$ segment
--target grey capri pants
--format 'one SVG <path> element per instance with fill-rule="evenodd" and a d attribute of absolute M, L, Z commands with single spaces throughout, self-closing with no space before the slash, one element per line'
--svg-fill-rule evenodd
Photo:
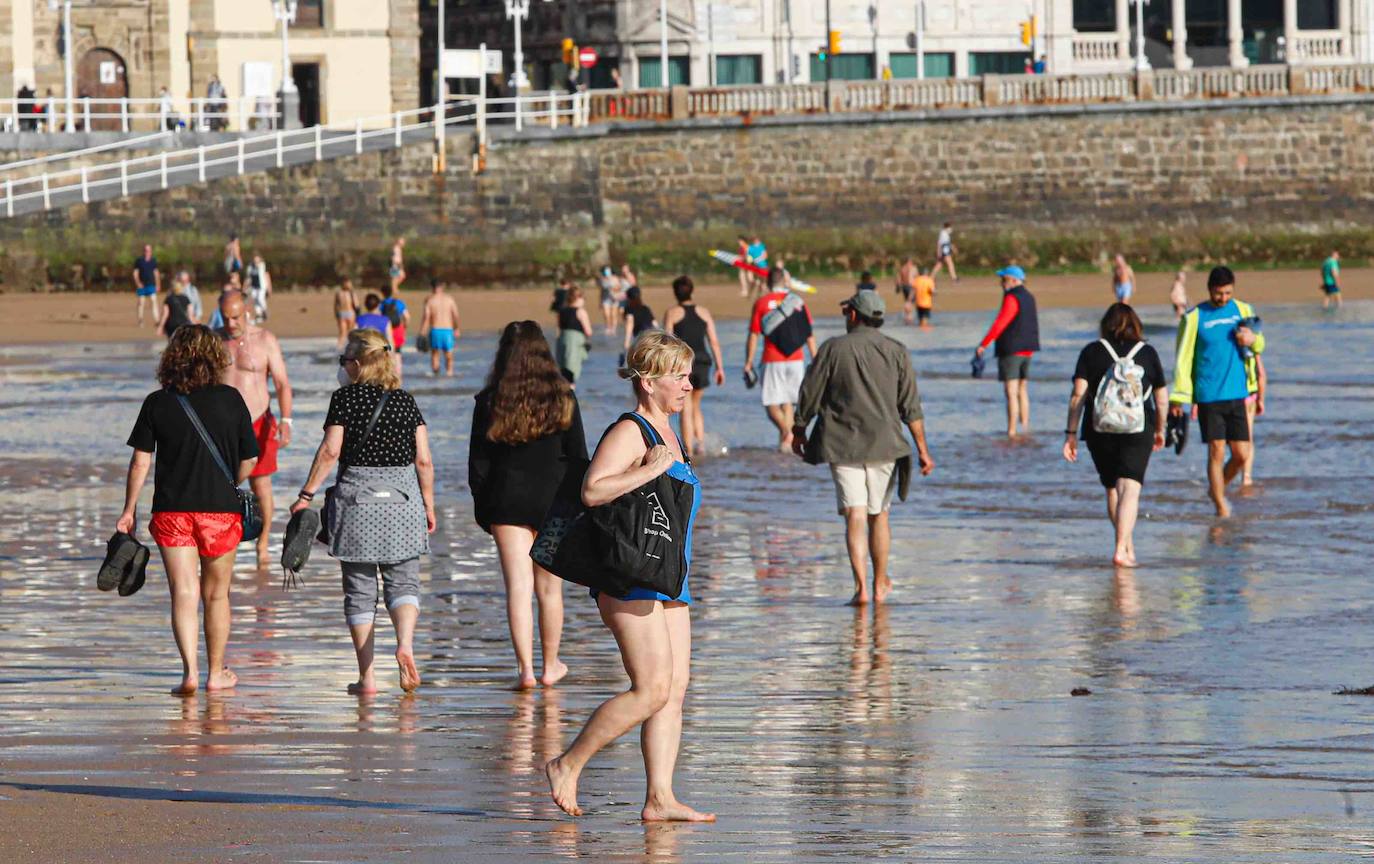
<path fill-rule="evenodd" d="M 383 564 L 341 561 L 345 617 L 349 626 L 371 624 L 375 619 L 378 590 L 377 583 L 380 570 L 386 607 L 389 611 L 404 605 L 419 607 L 419 558 L 415 557 L 393 564 Z"/>

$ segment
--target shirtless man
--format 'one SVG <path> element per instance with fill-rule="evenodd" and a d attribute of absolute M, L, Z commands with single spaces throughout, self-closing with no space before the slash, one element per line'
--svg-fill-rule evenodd
<path fill-rule="evenodd" d="M 1112 265 L 1112 284 L 1113 292 L 1117 302 L 1129 305 L 1134 291 L 1135 275 L 1133 270 L 1121 254 L 1117 254 Z"/>
<path fill-rule="evenodd" d="M 406 241 L 404 237 L 397 237 L 391 250 L 389 271 L 390 283 L 393 292 L 397 291 L 406 278 L 404 267 L 404 249 Z"/>
<path fill-rule="evenodd" d="M 912 258 L 908 257 L 903 262 L 898 272 L 896 283 L 896 290 L 904 297 L 904 323 L 909 324 L 915 323 L 914 287 L 917 274 L 917 269 Z"/>
<path fill-rule="evenodd" d="M 1188 300 L 1186 286 L 1186 271 L 1178 270 L 1170 290 L 1170 301 L 1177 319 L 1181 319 L 1188 309 Z"/>
<path fill-rule="evenodd" d="M 334 295 L 334 312 L 338 330 L 338 347 L 341 351 L 346 343 L 349 333 L 356 325 L 356 319 L 358 308 L 351 279 L 345 277 Z"/>
<path fill-rule="evenodd" d="M 446 293 L 445 284 L 437 279 L 431 279 L 432 292 L 425 302 L 420 330 L 422 335 L 428 335 L 432 374 L 438 376 L 441 353 L 445 362 L 446 376 L 453 377 L 453 353 L 456 341 L 460 337 L 458 308 L 452 296 Z"/>
<path fill-rule="evenodd" d="M 224 381 L 239 390 L 254 420 L 253 427 L 261 455 L 249 476 L 250 486 L 262 509 L 264 529 L 256 544 L 258 568 L 266 568 L 270 563 L 269 539 L 273 508 L 271 476 L 277 470 L 277 450 L 290 444 L 292 421 L 292 394 L 279 342 L 273 334 L 248 322 L 243 293 L 229 290 L 220 299 L 220 309 L 224 324 L 219 332 L 231 357 L 231 364 Z M 281 414 L 280 422 L 271 414 L 267 382 L 270 377 L 276 392 Z"/>

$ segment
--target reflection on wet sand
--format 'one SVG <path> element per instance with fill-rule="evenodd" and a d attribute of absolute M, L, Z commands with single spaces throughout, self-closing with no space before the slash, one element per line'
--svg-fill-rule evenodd
<path fill-rule="evenodd" d="M 852 586 L 828 473 L 753 445 L 771 434 L 754 392 L 730 385 L 707 394 L 708 420 L 731 452 L 699 461 L 704 486 L 693 607 L 694 663 L 678 777 L 685 798 L 721 816 L 717 826 L 640 825 L 627 815 L 644 793 L 637 735 L 615 742 L 587 769 L 586 818 L 571 823 L 550 803 L 540 769 L 626 674 L 586 592 L 569 587 L 563 655 L 574 671 L 559 687 L 512 694 L 501 579 L 489 538 L 473 525 L 464 469 L 472 388 L 415 378 L 439 465 L 439 525 L 425 569 L 417 656 L 427 683 L 408 698 L 389 680 L 374 698 L 343 693 L 356 670 L 342 615 L 337 565 L 317 549 L 299 592 L 281 593 L 279 575 L 241 562 L 234 579 L 230 659 L 243 677 L 234 694 L 166 697 L 179 673 L 160 566 L 132 599 L 96 593 L 92 578 L 119 503 L 124 434 L 148 385 L 150 351 L 114 346 L 105 362 L 55 348 L 42 360 L 60 374 L 13 379 L 0 406 L 0 646 L 0 794 L 76 831 L 107 805 L 183 808 L 174 818 L 246 813 L 271 830 L 247 837 L 264 860 L 389 860 L 589 859 L 619 861 L 1018 860 L 1314 861 L 1369 853 L 1366 815 L 1374 805 L 1374 746 L 1368 738 L 1368 699 L 1330 695 L 1338 685 L 1366 686 L 1374 647 L 1374 602 L 1359 575 L 1374 549 L 1367 532 L 1374 496 L 1373 374 L 1342 360 L 1350 341 L 1374 338 L 1374 304 L 1337 321 L 1265 309 L 1274 383 L 1257 468 L 1263 492 L 1236 499 L 1237 518 L 1219 524 L 1208 517 L 1200 451 L 1153 461 L 1136 536 L 1142 567 L 1116 570 L 1103 557 L 1108 532 L 1091 468 L 1063 466 L 1051 435 L 1009 448 L 997 436 L 1002 397 L 994 382 L 969 382 L 965 355 L 986 317 L 947 315 L 934 332 L 891 331 L 913 347 L 938 471 L 893 512 L 893 603 L 868 610 L 843 607 Z M 299 430 L 319 426 L 331 387 L 330 344 L 288 344 Z M 626 401 L 608 350 L 590 357 L 578 392 L 593 435 L 612 421 Z M 1047 376 L 1068 372 L 1097 315 L 1047 311 L 1042 330 L 1061 334 L 1036 361 Z M 229 841 L 192 831 L 163 860 L 223 857 Z M 480 380 L 493 343 L 478 336 L 460 358 L 460 383 Z M 307 450 L 283 450 L 281 489 L 304 475 Z M 1059 387 L 1032 390 L 1038 417 L 1062 410 Z M 0 833 L 7 861 L 29 857 L 11 831 Z M 55 458 L 42 425 L 64 429 L 63 458 Z M 739 325 L 725 325 L 722 340 L 739 342 Z"/>

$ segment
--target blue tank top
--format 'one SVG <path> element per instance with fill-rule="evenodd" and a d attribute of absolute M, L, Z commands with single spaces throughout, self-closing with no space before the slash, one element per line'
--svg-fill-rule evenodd
<path fill-rule="evenodd" d="M 367 328 L 374 329 L 380 332 L 385 333 L 390 320 L 384 314 L 368 313 L 357 315 L 356 324 L 357 328 Z"/>
<path fill-rule="evenodd" d="M 685 550 L 687 573 L 684 577 L 681 595 L 674 597 L 644 588 L 634 588 L 620 600 L 638 600 L 642 599 L 691 603 L 690 586 L 690 575 L 693 550 L 693 527 L 700 506 L 701 498 L 700 481 L 690 464 L 675 460 L 666 473 L 668 476 L 693 486 L 693 501 L 687 524 Z M 654 427 L 636 412 L 632 416 L 639 422 L 657 444 L 665 443 Z M 597 592 L 592 591 L 590 596 L 595 597 Z"/>

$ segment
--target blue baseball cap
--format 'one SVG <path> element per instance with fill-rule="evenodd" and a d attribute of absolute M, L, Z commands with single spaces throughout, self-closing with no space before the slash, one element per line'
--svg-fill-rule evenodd
<path fill-rule="evenodd" d="M 1024 270 L 1020 266 L 1014 265 L 1010 265 L 997 271 L 996 274 L 999 277 L 1012 277 L 1024 281 L 1026 277 Z"/>

